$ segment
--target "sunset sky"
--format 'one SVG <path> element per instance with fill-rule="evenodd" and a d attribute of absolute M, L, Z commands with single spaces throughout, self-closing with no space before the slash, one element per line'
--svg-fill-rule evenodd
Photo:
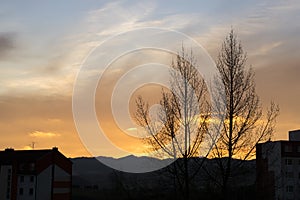
<path fill-rule="evenodd" d="M 139 28 L 152 27 L 172 29 L 183 33 L 194 39 L 203 46 L 214 60 L 222 42 L 232 26 L 237 33 L 248 56 L 247 64 L 255 69 L 256 88 L 263 105 L 267 106 L 272 100 L 279 104 L 280 110 L 274 140 L 287 139 L 288 130 L 300 129 L 300 8 L 300 2 L 296 0 L 276 0 L 272 1 L 250 0 L 242 1 L 238 0 L 194 1 L 98 1 L 94 0 L 50 1 L 13 1 L 0 1 L 0 149 L 11 147 L 17 149 L 31 149 L 31 143 L 35 141 L 35 148 L 51 148 L 56 145 L 65 155 L 70 157 L 91 155 L 81 141 L 76 129 L 72 113 L 72 94 L 76 76 L 84 60 L 96 45 L 119 33 Z M 96 103 L 98 119 L 104 121 L 107 136 L 116 144 L 131 152 L 140 151 L 140 147 L 136 140 L 119 132 L 110 120 L 106 110 Z M 99 141 L 99 147 L 103 155 L 116 157 L 124 156 Z M 105 91 L 97 91 L 97 99 L 106 95 Z M 121 65 L 128 64 L 135 65 L 134 61 L 127 59 Z M 102 54 L 110 54 L 110 48 Z M 109 81 L 117 78 L 113 75 Z"/>

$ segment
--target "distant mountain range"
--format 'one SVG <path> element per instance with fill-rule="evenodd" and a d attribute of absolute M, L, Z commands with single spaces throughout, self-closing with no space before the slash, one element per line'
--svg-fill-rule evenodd
<path fill-rule="evenodd" d="M 111 167 L 117 170 L 132 173 L 143 173 L 158 170 L 165 167 L 173 162 L 173 160 L 171 159 L 163 159 L 163 160 L 150 157 L 142 156 L 143 157 L 138 157 L 131 155 L 128 156 L 116 159 L 115 158 L 107 157 L 102 157 L 102 156 L 95 158 L 100 161 L 107 166 Z"/>
<path fill-rule="evenodd" d="M 113 169 L 107 166 L 113 166 L 122 170 L 129 167 L 132 171 L 137 172 L 143 171 L 152 167 L 158 167 L 165 166 L 173 161 L 170 159 L 166 159 L 162 160 L 148 157 L 138 157 L 132 155 L 120 158 L 102 157 L 104 156 L 88 158 L 90 157 L 84 157 L 72 158 L 73 166 L 73 187 L 77 188 L 96 189 L 110 189 L 116 187 L 121 183 L 126 185 L 126 187 L 136 187 L 136 185 L 141 185 L 149 187 L 162 187 L 162 183 L 167 184 L 168 175 L 167 168 L 164 168 L 157 171 L 146 173 L 129 173 L 123 172 Z M 240 174 L 237 178 L 239 184 L 250 185 L 255 183 L 255 160 L 250 161 L 245 161 L 242 168 L 240 170 L 239 168 Z M 217 161 L 217 159 L 205 159 L 205 168 L 214 171 Z M 197 179 L 200 185 L 204 185 L 206 180 L 205 178 L 205 174 L 201 168 Z M 202 162 L 204 158 L 191 158 Z M 240 162 L 239 160 L 235 160 L 235 162 Z M 181 162 L 180 160 L 176 162 Z"/>

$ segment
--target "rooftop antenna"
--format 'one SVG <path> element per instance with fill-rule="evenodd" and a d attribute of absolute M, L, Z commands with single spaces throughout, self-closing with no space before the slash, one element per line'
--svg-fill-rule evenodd
<path fill-rule="evenodd" d="M 37 143 L 33 141 L 32 143 L 31 141 L 31 145 L 30 145 L 33 150 L 35 149 L 35 144 Z"/>

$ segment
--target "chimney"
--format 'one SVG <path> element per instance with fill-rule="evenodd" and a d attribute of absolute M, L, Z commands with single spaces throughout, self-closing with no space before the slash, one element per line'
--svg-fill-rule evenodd
<path fill-rule="evenodd" d="M 58 147 L 53 147 L 52 150 L 54 151 L 58 151 Z"/>
<path fill-rule="evenodd" d="M 5 152 L 14 152 L 14 149 L 12 148 L 7 148 L 6 147 Z"/>
<path fill-rule="evenodd" d="M 292 130 L 294 131 L 289 131 L 289 141 L 300 141 L 300 130 Z"/>

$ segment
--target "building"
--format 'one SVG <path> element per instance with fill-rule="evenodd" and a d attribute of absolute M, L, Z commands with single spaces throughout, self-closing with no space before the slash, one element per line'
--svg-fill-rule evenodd
<path fill-rule="evenodd" d="M 262 143 L 256 146 L 256 154 L 257 188 L 257 192 L 259 199 L 270 200 L 300 200 L 300 130 L 289 131 L 289 141 L 278 141 Z"/>
<path fill-rule="evenodd" d="M 66 200 L 71 199 L 72 171 L 72 162 L 61 153 L 60 153 L 56 147 L 52 149 L 42 150 L 23 150 L 5 149 L 5 151 L 0 151 L 0 199 L 3 200 Z"/>

